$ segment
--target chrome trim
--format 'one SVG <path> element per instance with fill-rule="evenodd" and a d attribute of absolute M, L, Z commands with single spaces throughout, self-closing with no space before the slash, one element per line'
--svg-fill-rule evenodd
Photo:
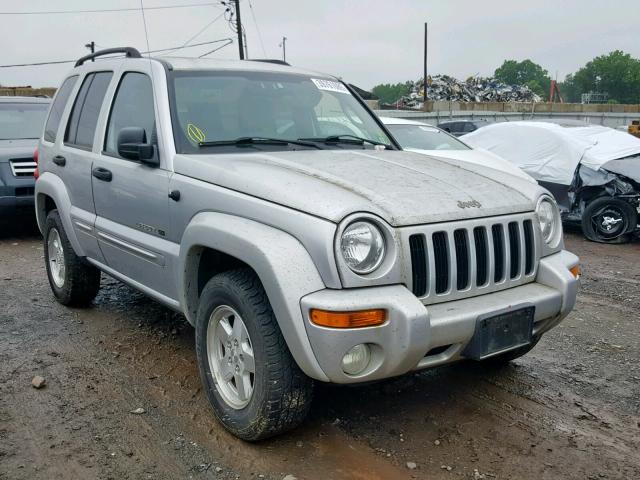
<path fill-rule="evenodd" d="M 36 162 L 31 159 L 10 159 L 9 163 L 11 171 L 14 177 L 18 177 L 33 176 L 37 166 Z"/>
<path fill-rule="evenodd" d="M 158 263 L 159 256 L 152 252 L 133 245 L 127 242 L 102 232 L 98 232 L 98 237 L 103 240 L 116 246 L 124 249 L 138 256 L 140 256 L 155 263 Z"/>

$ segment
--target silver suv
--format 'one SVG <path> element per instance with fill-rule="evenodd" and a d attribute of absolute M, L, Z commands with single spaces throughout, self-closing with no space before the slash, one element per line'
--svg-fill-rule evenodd
<path fill-rule="evenodd" d="M 401 151 L 388 131 L 347 84 L 334 77 L 268 62 L 141 58 L 137 50 L 126 48 L 100 52 L 79 60 L 56 94 L 39 148 L 39 177 L 36 187 L 36 211 L 44 238 L 46 271 L 55 297 L 64 305 L 89 305 L 99 290 L 101 270 L 186 316 L 195 329 L 197 358 L 203 386 L 216 416 L 226 428 L 246 441 L 279 434 L 301 422 L 310 407 L 314 381 L 346 384 L 378 380 L 465 359 L 505 362 L 526 353 L 573 308 L 577 292 L 578 258 L 564 249 L 558 209 L 549 194 L 534 182 L 479 165 Z M 124 53 L 126 57 L 101 59 L 106 53 Z"/>

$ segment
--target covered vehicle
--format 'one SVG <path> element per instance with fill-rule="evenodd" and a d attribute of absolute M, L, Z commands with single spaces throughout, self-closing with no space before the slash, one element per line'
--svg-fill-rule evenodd
<path fill-rule="evenodd" d="M 379 117 L 390 131 L 403 149 L 426 155 L 449 159 L 458 160 L 498 170 L 530 181 L 534 181 L 530 176 L 511 163 L 484 149 L 471 147 L 459 139 L 439 128 L 423 122 L 399 118 L 385 117 Z"/>
<path fill-rule="evenodd" d="M 35 168 L 34 152 L 43 127 L 50 101 L 46 98 L 28 97 L 2 96 L 0 100 L 0 218 L 26 211 L 32 216 L 34 202 Z"/>
<path fill-rule="evenodd" d="M 515 164 L 553 193 L 560 206 L 563 218 L 567 222 L 580 223 L 587 238 L 594 241 L 609 243 L 623 243 L 629 241 L 634 234 L 638 234 L 638 211 L 640 203 L 640 140 L 626 133 L 602 126 L 564 126 L 553 123 L 520 121 L 490 125 L 462 137 L 465 142 L 475 147 L 484 148 Z"/>

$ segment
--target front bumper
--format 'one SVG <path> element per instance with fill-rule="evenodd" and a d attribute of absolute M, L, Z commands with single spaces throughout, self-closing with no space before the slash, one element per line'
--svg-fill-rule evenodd
<path fill-rule="evenodd" d="M 462 358 L 462 352 L 473 336 L 477 318 L 497 312 L 535 305 L 534 336 L 539 336 L 559 323 L 572 309 L 575 304 L 578 282 L 568 269 L 578 264 L 578 257 L 568 252 L 562 251 L 541 259 L 535 282 L 497 292 L 455 301 L 425 306 L 404 286 L 396 285 L 346 290 L 322 290 L 301 298 L 301 307 L 307 333 L 316 359 L 330 381 L 336 383 L 354 383 L 382 379 L 455 361 Z M 318 326 L 309 321 L 312 308 L 336 311 L 346 311 L 382 308 L 388 311 L 388 320 L 382 326 L 351 329 L 337 329 Z M 372 347 L 370 365 L 360 374 L 352 376 L 343 373 L 341 361 L 345 353 L 354 346 L 362 343 L 369 343 Z"/>

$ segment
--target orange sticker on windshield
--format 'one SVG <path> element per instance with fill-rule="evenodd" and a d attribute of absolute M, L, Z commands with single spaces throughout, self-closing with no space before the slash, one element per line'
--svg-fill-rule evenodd
<path fill-rule="evenodd" d="M 187 128 L 187 135 L 190 140 L 197 144 L 204 142 L 206 138 L 204 132 L 198 127 L 192 123 L 188 123 Z"/>

